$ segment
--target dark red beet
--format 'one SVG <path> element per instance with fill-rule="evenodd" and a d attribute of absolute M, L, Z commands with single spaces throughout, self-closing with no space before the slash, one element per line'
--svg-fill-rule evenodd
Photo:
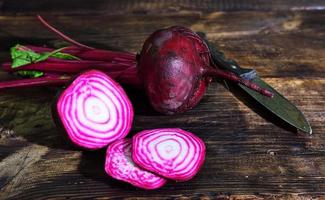
<path fill-rule="evenodd" d="M 210 62 L 210 52 L 205 42 L 195 33 L 189 29 L 183 27 L 175 26 L 165 29 L 158 30 L 151 35 L 145 42 L 138 60 L 138 74 L 142 82 L 152 105 L 158 111 L 167 114 L 171 114 L 183 112 L 190 109 L 196 105 L 203 96 L 207 87 L 211 81 L 211 77 L 216 77 L 223 78 L 240 83 L 267 96 L 272 96 L 273 94 L 266 90 L 261 88 L 249 81 L 241 78 L 230 72 L 224 71 L 217 68 Z"/>
<path fill-rule="evenodd" d="M 273 94 L 266 90 L 261 88 L 249 81 L 241 78 L 232 73 L 218 69 L 211 63 L 210 52 L 207 45 L 198 34 L 187 28 L 178 26 L 158 30 L 151 34 L 144 44 L 141 52 L 137 61 L 137 70 L 138 77 L 134 74 L 130 73 L 124 74 L 118 77 L 119 81 L 124 82 L 129 82 L 128 79 L 140 81 L 130 81 L 142 84 L 154 109 L 165 114 L 172 114 L 186 111 L 197 105 L 203 96 L 207 87 L 211 81 L 212 77 L 219 77 L 243 84 L 250 88 L 267 96 L 272 96 Z M 47 23 L 39 16 L 40 21 L 47 27 L 69 42 L 89 51 L 95 51 L 91 47 L 81 44 L 71 39 Z M 106 54 L 109 58 L 112 53 L 114 60 L 120 57 L 127 60 L 128 64 L 132 58 L 131 54 L 122 54 L 118 56 L 116 53 L 102 51 L 102 55 Z M 91 56 L 86 58 L 90 59 L 95 58 Z M 98 58 L 97 52 L 95 57 Z"/>
<path fill-rule="evenodd" d="M 115 52 L 103 50 L 98 50 L 88 46 L 81 44 L 66 36 L 39 17 L 40 21 L 48 28 L 75 46 L 64 49 L 62 51 L 78 57 L 82 60 L 70 61 L 58 61 L 52 58 L 41 63 L 34 63 L 14 69 L 10 68 L 10 63 L 2 67 L 8 71 L 25 70 L 35 70 L 53 73 L 76 73 L 89 68 L 94 68 L 102 70 L 107 74 L 119 82 L 135 85 L 144 88 L 151 103 L 155 110 L 167 114 L 171 114 L 184 112 L 195 106 L 200 101 L 213 77 L 218 77 L 240 83 L 250 88 L 267 96 L 272 96 L 273 94 L 248 80 L 242 78 L 230 72 L 218 69 L 211 61 L 209 48 L 203 40 L 195 33 L 189 29 L 182 27 L 176 26 L 165 29 L 158 30 L 151 35 L 145 42 L 141 52 L 135 62 L 135 56 L 129 53 Z M 49 49 L 30 46 L 31 49 L 37 52 L 49 51 Z M 16 83 L 6 82 L 3 87 L 7 85 L 14 87 Z"/>
<path fill-rule="evenodd" d="M 183 112 L 195 106 L 203 96 L 207 86 L 212 78 L 203 75 L 210 65 L 209 56 L 209 51 L 205 43 L 199 37 L 199 36 L 190 30 L 182 27 L 172 27 L 167 29 L 162 29 L 155 32 L 145 41 L 139 58 L 138 67 L 138 73 L 146 91 L 152 105 L 157 111 L 168 114 Z"/>

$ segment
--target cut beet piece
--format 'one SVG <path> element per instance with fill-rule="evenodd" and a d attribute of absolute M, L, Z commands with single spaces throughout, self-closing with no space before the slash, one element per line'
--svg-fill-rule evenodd
<path fill-rule="evenodd" d="M 72 82 L 59 96 L 56 103 L 56 109 L 58 117 L 70 140 L 78 146 L 88 149 L 98 149 L 106 146 L 110 143 L 118 139 L 124 138 L 129 132 L 131 128 L 133 120 L 133 107 L 128 97 L 120 85 L 102 72 L 95 70 L 91 70 L 81 74 L 75 78 Z"/>
<path fill-rule="evenodd" d="M 140 168 L 132 161 L 131 153 L 132 143 L 131 139 L 121 139 L 109 145 L 106 155 L 105 168 L 106 173 L 112 177 L 119 180 L 127 182 L 137 187 L 148 189 L 156 189 L 162 186 L 166 183 L 165 179 L 150 172 Z"/>
<path fill-rule="evenodd" d="M 205 154 L 205 144 L 201 139 L 189 132 L 176 128 L 167 128 L 163 129 L 146 130 L 138 133 L 133 137 L 133 144 L 132 157 L 135 163 L 141 167 L 164 177 L 178 181 L 185 181 L 194 177 L 197 173 L 204 162 Z"/>

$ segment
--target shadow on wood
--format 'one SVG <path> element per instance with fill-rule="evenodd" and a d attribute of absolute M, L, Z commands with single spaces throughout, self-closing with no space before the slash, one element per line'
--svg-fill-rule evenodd
<path fill-rule="evenodd" d="M 93 180 L 101 182 L 111 188 L 117 188 L 123 190 L 131 191 L 135 191 L 137 189 L 131 185 L 121 181 L 119 181 L 113 178 L 106 174 L 104 167 L 105 162 L 106 148 L 102 149 L 104 150 L 96 151 L 83 151 L 82 154 L 78 170 L 83 175 L 87 178 Z"/>
<path fill-rule="evenodd" d="M 252 110 L 263 118 L 267 121 L 271 122 L 273 124 L 286 130 L 293 133 L 298 133 L 297 129 L 293 126 L 287 123 L 268 110 L 254 99 L 254 98 L 249 95 L 243 90 L 235 84 L 233 83 L 227 82 L 227 85 L 230 91 L 233 95 L 247 106 Z"/>

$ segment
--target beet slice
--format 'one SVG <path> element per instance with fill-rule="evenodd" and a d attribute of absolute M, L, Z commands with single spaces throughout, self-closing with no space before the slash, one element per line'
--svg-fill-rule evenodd
<path fill-rule="evenodd" d="M 81 74 L 75 78 L 59 96 L 56 102 L 56 109 L 58 117 L 69 138 L 75 145 L 88 149 L 97 149 L 105 147 L 110 143 L 118 139 L 124 138 L 129 132 L 131 128 L 134 114 L 132 105 L 128 97 L 121 86 L 116 82 L 105 74 L 97 70 L 91 70 Z"/>
<path fill-rule="evenodd" d="M 157 129 L 141 131 L 133 137 L 133 144 L 132 157 L 134 162 L 143 168 L 166 178 L 178 181 L 185 181 L 191 179 L 196 175 L 203 163 L 205 158 L 205 143 L 199 138 L 191 133 L 178 128 L 165 128 L 163 129 Z"/>
<path fill-rule="evenodd" d="M 131 139 L 122 139 L 117 141 L 116 141 L 109 145 L 106 155 L 105 168 L 106 173 L 115 179 L 127 182 L 137 187 L 145 189 L 156 189 L 162 187 L 166 183 L 166 179 L 163 178 L 143 169 L 139 168 L 133 161 L 131 155 L 132 142 Z"/>

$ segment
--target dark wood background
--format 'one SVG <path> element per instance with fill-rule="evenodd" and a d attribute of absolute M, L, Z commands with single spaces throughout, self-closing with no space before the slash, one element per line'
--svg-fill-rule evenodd
<path fill-rule="evenodd" d="M 58 47 L 65 44 L 40 25 L 34 17 L 35 13 L 41 13 L 53 24 L 79 41 L 101 48 L 138 52 L 146 37 L 156 29 L 173 25 L 186 26 L 194 30 L 207 32 L 208 38 L 230 57 L 236 59 L 242 66 L 255 68 L 263 79 L 273 86 L 299 107 L 310 121 L 314 134 L 295 133 L 292 129 L 274 118 L 251 101 L 248 97 L 236 90 L 233 95 L 220 83 L 213 83 L 204 98 L 196 108 L 188 112 L 171 117 L 158 114 L 151 109 L 144 94 L 131 88 L 126 88 L 134 103 L 135 111 L 135 122 L 131 135 L 141 130 L 162 127 L 179 127 L 195 133 L 207 143 L 207 157 L 203 168 L 197 176 L 190 181 L 182 183 L 170 182 L 161 189 L 153 191 L 144 191 L 114 180 L 104 174 L 104 152 L 87 152 L 74 149 L 66 144 L 53 124 L 50 111 L 53 98 L 57 92 L 58 88 L 37 88 L 0 91 L 0 199 L 64 199 L 68 198 L 131 199 L 270 199 L 278 198 L 287 199 L 303 199 L 316 198 L 325 193 L 325 34 L 325 1 L 317 0 L 253 0 L 249 1 L 229 0 L 178 0 L 168 1 L 94 0 L 90 1 L 82 0 L 42 0 L 0 0 L 0 62 L 7 60 L 9 47 L 17 43 L 41 45 L 45 44 Z M 12 78 L 0 70 L 0 80 Z"/>

